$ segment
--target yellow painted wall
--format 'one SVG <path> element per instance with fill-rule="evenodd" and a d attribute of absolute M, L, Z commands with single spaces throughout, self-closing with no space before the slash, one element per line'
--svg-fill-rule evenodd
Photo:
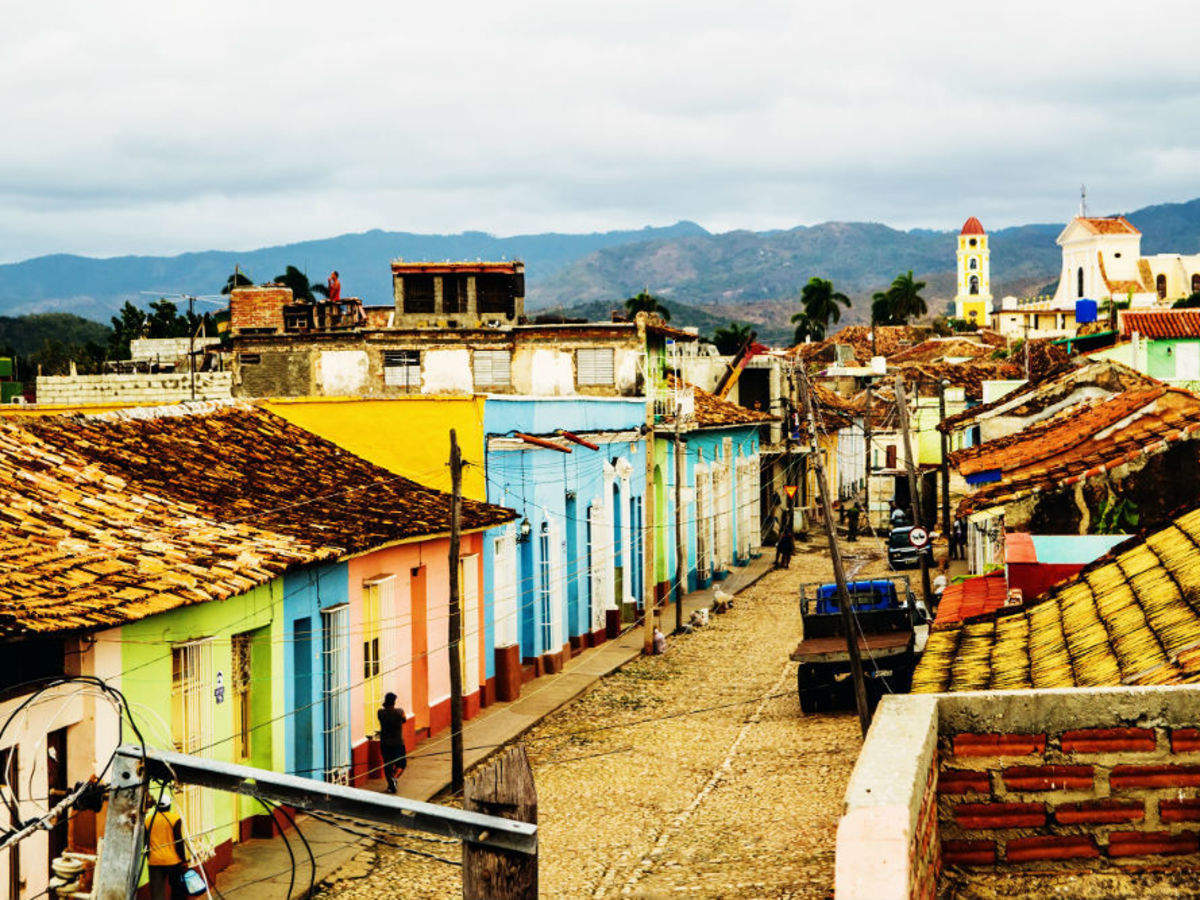
<path fill-rule="evenodd" d="M 312 432 L 375 464 L 430 487 L 449 491 L 449 430 L 454 427 L 466 466 L 463 473 L 463 495 L 471 499 L 485 500 L 483 424 L 485 399 L 481 396 L 439 395 L 373 399 L 333 397 L 260 400 L 265 408 L 294 424 Z"/>

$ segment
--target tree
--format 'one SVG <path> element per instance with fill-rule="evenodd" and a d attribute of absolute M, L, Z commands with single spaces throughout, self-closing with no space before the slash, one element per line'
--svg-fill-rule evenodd
<path fill-rule="evenodd" d="M 632 321 L 638 312 L 646 312 L 658 315 L 665 321 L 670 321 L 671 315 L 669 309 L 663 304 L 659 298 L 644 290 L 633 297 L 628 298 L 624 302 L 627 318 Z"/>
<path fill-rule="evenodd" d="M 253 281 L 247 276 L 239 270 L 229 276 L 225 284 L 221 289 L 220 294 L 225 295 L 230 294 L 234 288 L 238 287 L 253 286 Z"/>
<path fill-rule="evenodd" d="M 814 341 L 823 339 L 824 335 L 820 327 L 811 321 L 808 317 L 806 313 L 801 312 L 792 316 L 792 322 L 796 324 L 793 343 L 798 344 L 803 343 L 811 338 Z"/>
<path fill-rule="evenodd" d="M 803 311 L 792 316 L 793 323 L 798 322 L 798 316 L 805 315 L 810 326 L 819 329 L 819 337 L 823 338 L 828 330 L 830 322 L 836 323 L 840 320 L 841 306 L 850 307 L 852 302 L 845 294 L 835 291 L 831 281 L 813 276 L 801 290 L 800 300 Z"/>
<path fill-rule="evenodd" d="M 294 301 L 303 302 L 315 302 L 314 287 L 304 273 L 293 265 L 288 265 L 284 273 L 273 278 L 275 282 L 291 289 Z"/>
<path fill-rule="evenodd" d="M 1173 303 L 1172 308 L 1180 309 L 1195 308 L 1200 307 L 1200 291 L 1192 293 L 1190 296 L 1178 300 Z"/>
<path fill-rule="evenodd" d="M 871 320 L 872 326 L 882 326 L 904 324 L 894 320 L 891 303 L 890 294 L 883 292 L 875 292 L 872 297 L 871 314 Z"/>
<path fill-rule="evenodd" d="M 717 327 L 713 335 L 713 342 L 717 347 L 720 354 L 729 356 L 737 354 L 746 344 L 750 340 L 751 328 L 748 324 L 741 324 L 732 321 L 728 327 Z"/>
<path fill-rule="evenodd" d="M 910 319 L 920 318 L 928 313 L 927 305 L 920 293 L 927 285 L 924 281 L 915 281 L 912 269 L 896 277 L 886 293 L 888 305 L 891 317 L 896 324 L 907 324 Z"/>
<path fill-rule="evenodd" d="M 146 326 L 146 315 L 144 311 L 136 307 L 130 302 L 126 300 L 118 315 L 111 318 L 113 332 L 109 338 L 109 357 L 116 360 L 121 360 L 130 358 L 129 344 L 131 340 L 142 337 Z"/>

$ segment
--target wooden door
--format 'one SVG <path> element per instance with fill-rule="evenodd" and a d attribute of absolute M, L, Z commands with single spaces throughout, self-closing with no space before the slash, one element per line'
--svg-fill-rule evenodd
<path fill-rule="evenodd" d="M 428 642 L 426 568 L 421 566 L 411 569 L 412 660 L 412 684 L 413 706 L 411 712 L 416 729 L 429 728 Z"/>

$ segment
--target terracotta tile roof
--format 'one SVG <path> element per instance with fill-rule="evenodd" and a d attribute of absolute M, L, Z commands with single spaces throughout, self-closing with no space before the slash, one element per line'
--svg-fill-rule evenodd
<path fill-rule="evenodd" d="M 952 454 L 951 459 L 964 474 L 998 470 L 1003 474 L 1000 481 L 986 484 L 959 504 L 959 515 L 1000 504 L 1037 492 L 1062 488 L 1099 475 L 1141 457 L 1162 451 L 1171 443 L 1200 436 L 1200 399 L 1184 390 L 1159 388 L 1117 395 L 1107 401 L 1070 408 L 1015 435 Z"/>
<path fill-rule="evenodd" d="M 940 631 L 956 627 L 965 619 L 990 613 L 1003 607 L 1007 593 L 1006 578 L 1001 574 L 972 577 L 946 586 L 939 603 L 932 631 Z"/>
<path fill-rule="evenodd" d="M 795 345 L 786 352 L 790 355 L 807 360 L 824 359 L 833 363 L 832 348 L 839 344 L 852 346 L 858 365 L 867 365 L 872 357 L 871 329 L 866 326 L 853 325 L 844 327 L 824 340 Z M 878 354 L 887 357 L 902 349 L 920 342 L 931 334 L 931 329 L 912 326 L 878 326 L 875 330 L 875 346 Z"/>
<path fill-rule="evenodd" d="M 744 425 L 756 425 L 777 420 L 778 417 L 766 412 L 752 409 L 724 400 L 687 382 L 682 382 L 673 375 L 668 375 L 667 382 L 672 389 L 678 390 L 680 385 L 693 391 L 695 405 L 694 424 L 700 427 L 714 427 Z"/>
<path fill-rule="evenodd" d="M 1122 314 L 1121 333 L 1127 336 L 1136 331 L 1141 337 L 1158 338 L 1200 338 L 1200 310 L 1188 309 L 1175 310 L 1147 311 L 1128 311 Z"/>
<path fill-rule="evenodd" d="M 444 532 L 449 525 L 449 496 L 385 471 L 257 407 L 233 402 L 86 416 L 13 417 L 0 424 L 0 635 L 107 627 L 188 604 L 238 595 L 296 565 L 343 556 L 396 540 Z M 464 500 L 463 527 L 478 528 L 515 518 L 510 509 Z"/>
<path fill-rule="evenodd" d="M 889 355 L 888 361 L 893 363 L 907 361 L 932 362 L 940 361 L 948 357 L 977 359 L 989 357 L 998 349 L 1005 346 L 1005 339 L 994 332 L 983 331 L 969 337 L 932 338 Z"/>
<path fill-rule="evenodd" d="M 1122 364 L 1107 360 L 1093 360 L 1078 368 L 1064 356 L 1063 369 L 1050 369 L 1050 374 L 1042 378 L 1035 377 L 995 400 L 972 407 L 948 416 L 938 428 L 955 431 L 973 426 L 982 416 L 1002 409 L 1005 415 L 1029 416 L 1057 405 L 1082 388 L 1093 387 L 1115 394 L 1128 389 L 1158 385 L 1163 383 Z"/>
<path fill-rule="evenodd" d="M 1121 685 L 1176 684 L 1200 680 L 1200 510 L 1193 510 L 1149 537 L 1126 542 L 1046 593 L 1042 599 L 1010 611 L 999 611 L 931 635 L 913 680 L 913 692 Z"/>
<path fill-rule="evenodd" d="M 1113 217 L 1076 217 L 1075 221 L 1079 222 L 1086 228 L 1096 234 L 1138 234 L 1142 233 L 1123 216 Z"/>
<path fill-rule="evenodd" d="M 986 233 L 977 217 L 971 216 L 966 221 L 963 226 L 960 233 L 962 235 L 983 235 Z"/>

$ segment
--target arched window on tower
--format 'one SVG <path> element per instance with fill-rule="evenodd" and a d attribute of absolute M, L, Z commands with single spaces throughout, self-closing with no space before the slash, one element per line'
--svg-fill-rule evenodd
<path fill-rule="evenodd" d="M 972 270 L 978 270 L 978 262 L 977 258 L 972 257 L 969 262 L 969 268 Z"/>
<path fill-rule="evenodd" d="M 1079 267 L 1077 271 L 1077 297 L 1082 298 L 1084 295 L 1084 272 L 1082 267 Z"/>
<path fill-rule="evenodd" d="M 1196 274 L 1193 274 L 1191 278 L 1191 293 L 1200 293 L 1200 273 Z"/>
<path fill-rule="evenodd" d="M 978 276 L 972 275 L 969 280 L 969 293 L 976 296 L 979 292 L 979 280 Z"/>
<path fill-rule="evenodd" d="M 1159 274 L 1156 279 L 1156 284 L 1157 294 L 1159 299 L 1165 299 L 1167 292 L 1167 283 L 1165 274 Z"/>

